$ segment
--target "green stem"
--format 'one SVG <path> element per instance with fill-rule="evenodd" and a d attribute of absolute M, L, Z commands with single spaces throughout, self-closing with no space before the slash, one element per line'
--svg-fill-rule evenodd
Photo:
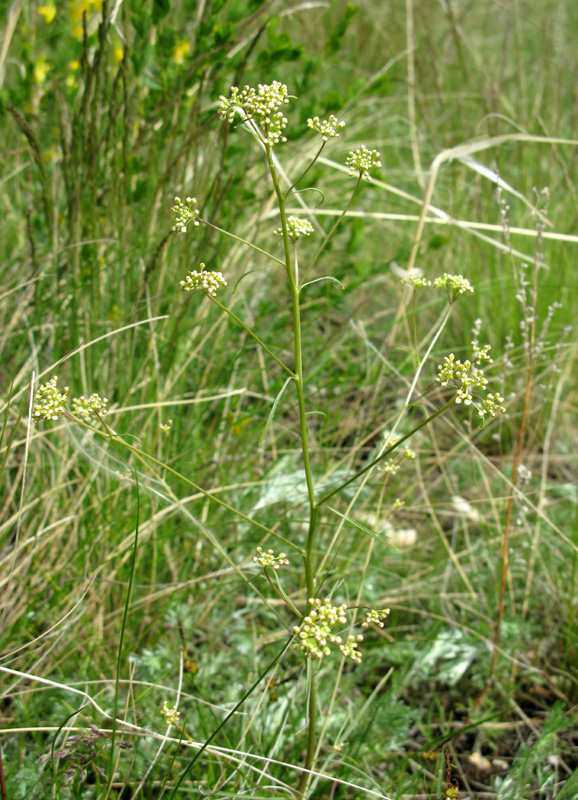
<path fill-rule="evenodd" d="M 226 724 L 237 712 L 241 708 L 245 701 L 255 690 L 271 669 L 273 669 L 282 658 L 290 646 L 291 639 L 274 659 L 261 673 L 256 680 L 240 700 L 206 740 L 188 764 L 175 785 L 169 800 L 174 800 L 177 794 L 179 788 L 192 767 Z"/>
<path fill-rule="evenodd" d="M 337 227 L 352 205 L 360 186 L 362 177 L 360 173 L 354 191 L 347 205 L 341 214 L 337 219 L 323 241 L 313 259 L 307 268 L 303 277 L 304 282 L 319 259 L 324 249 L 328 243 Z"/>
<path fill-rule="evenodd" d="M 303 555 L 305 569 L 308 601 L 314 600 L 315 595 L 315 583 L 312 565 L 313 557 L 313 549 L 318 516 L 318 508 L 316 507 L 311 510 L 307 540 L 304 556 Z"/>
<path fill-rule="evenodd" d="M 324 505 L 328 500 L 374 467 L 396 449 L 405 441 L 415 434 L 419 430 L 427 425 L 455 404 L 456 400 L 453 398 L 441 408 L 428 417 L 422 422 L 388 448 L 369 464 L 357 472 L 349 479 L 327 494 L 318 501 L 317 507 Z"/>
<path fill-rule="evenodd" d="M 303 386 L 303 368 L 299 290 L 296 276 L 293 271 L 284 197 L 281 191 L 273 161 L 271 147 L 267 145 L 266 149 L 269 168 L 272 179 L 280 213 L 285 255 L 285 266 L 291 295 L 293 312 L 295 367 L 295 382 L 298 400 L 301 442 L 310 509 L 310 519 L 306 547 L 303 556 L 308 595 L 308 599 L 313 599 L 315 595 L 315 585 L 313 557 L 317 519 L 317 512 L 313 480 L 310 461 L 307 434 L 305 402 Z M 302 773 L 298 789 L 299 796 L 303 797 L 307 789 L 310 772 L 314 763 L 316 738 L 316 719 L 315 678 L 313 670 L 310 664 L 309 679 L 309 707 L 307 756 L 305 766 L 307 771 Z"/>
<path fill-rule="evenodd" d="M 298 797 L 304 798 L 308 787 L 314 762 L 316 746 L 316 738 L 315 734 L 316 724 L 316 693 L 314 677 L 313 665 L 309 663 L 310 672 L 309 677 L 308 727 L 308 738 L 307 751 L 305 763 L 305 771 L 301 773 L 301 776 L 297 790 Z"/>
<path fill-rule="evenodd" d="M 246 245 L 282 266 L 286 264 L 281 260 L 250 242 L 203 219 L 198 217 L 199 222 L 227 236 L 242 244 Z"/>
<path fill-rule="evenodd" d="M 120 688 L 120 675 L 122 664 L 123 648 L 127 622 L 134 579 L 138 546 L 139 534 L 140 502 L 140 494 L 137 469 L 135 465 L 134 473 L 135 477 L 137 501 L 135 531 L 133 552 L 131 560 L 129 580 L 122 621 L 118 651 L 114 698 L 113 703 L 113 715 L 110 747 L 109 770 L 109 782 L 107 788 L 107 796 L 111 789 L 114 776 L 114 749 L 117 726 L 118 707 Z"/>
<path fill-rule="evenodd" d="M 324 141 L 321 146 L 314 158 L 307 167 L 283 194 L 284 201 L 295 186 L 296 186 L 311 169 L 314 165 L 318 159 L 325 146 L 326 142 Z"/>
<path fill-rule="evenodd" d="M 294 334 L 295 371 L 294 378 L 297 390 L 303 459 L 311 512 L 315 509 L 315 498 L 308 446 L 306 420 L 305 401 L 303 387 L 303 371 L 299 294 L 292 268 L 290 243 L 284 199 L 282 195 L 272 157 L 272 149 L 268 144 L 266 147 L 268 163 L 278 203 L 281 220 L 285 257 L 285 265 L 292 299 Z"/>
<path fill-rule="evenodd" d="M 277 363 L 294 379 L 296 378 L 295 373 L 281 361 L 257 335 L 254 331 L 250 328 L 228 308 L 219 302 L 216 298 L 211 296 L 211 300 L 220 308 L 225 312 L 243 329 L 262 347 L 273 360 Z"/>
<path fill-rule="evenodd" d="M 283 601 L 292 612 L 301 619 L 303 615 L 292 602 L 288 596 L 279 590 L 278 586 L 273 583 L 270 577 L 266 568 L 265 567 L 264 572 L 265 576 L 269 584 L 273 590 Z"/>

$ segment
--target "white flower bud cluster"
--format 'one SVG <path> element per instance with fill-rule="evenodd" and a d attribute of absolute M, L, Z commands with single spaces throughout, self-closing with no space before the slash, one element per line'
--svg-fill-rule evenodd
<path fill-rule="evenodd" d="M 200 271 L 190 271 L 184 280 L 180 281 L 180 287 L 185 291 L 201 291 L 207 295 L 215 297 L 218 289 L 227 285 L 227 282 L 220 271 L 205 271 L 205 263 L 200 263 Z"/>
<path fill-rule="evenodd" d="M 175 197 L 175 205 L 171 209 L 176 215 L 175 223 L 173 227 L 173 231 L 182 233 L 186 233 L 188 224 L 192 222 L 194 226 L 199 226 L 199 209 L 195 208 L 197 201 L 195 197 L 186 197 L 183 203 L 179 197 Z"/>
<path fill-rule="evenodd" d="M 402 279 L 401 283 L 406 285 L 411 286 L 415 289 L 428 287 L 432 285 L 432 281 L 412 274 Z"/>
<path fill-rule="evenodd" d="M 320 117 L 316 116 L 307 120 L 308 127 L 320 133 L 324 142 L 327 142 L 330 137 L 338 138 L 339 134 L 338 130 L 344 127 L 346 123 L 343 121 L 338 121 L 334 115 L 330 115 L 328 120 L 320 121 Z"/>
<path fill-rule="evenodd" d="M 390 457 L 378 468 L 378 470 L 387 474 L 395 475 L 400 469 L 400 465 L 396 463 L 394 459 Z"/>
<path fill-rule="evenodd" d="M 383 434 L 384 446 L 388 446 L 391 447 L 399 442 L 400 438 L 397 434 L 393 433 L 389 430 L 385 430 Z"/>
<path fill-rule="evenodd" d="M 289 565 L 289 561 L 283 551 L 276 556 L 275 557 L 274 552 L 271 548 L 265 553 L 261 547 L 257 547 L 257 556 L 253 557 L 253 562 L 257 563 L 265 569 L 271 567 L 276 570 L 279 570 L 281 566 Z"/>
<path fill-rule="evenodd" d="M 93 414 L 104 415 L 107 413 L 107 409 L 108 397 L 101 398 L 97 393 L 93 393 L 88 399 L 83 396 L 73 399 L 73 413 L 77 416 L 88 418 Z"/>
<path fill-rule="evenodd" d="M 456 404 L 472 405 L 474 398 L 471 389 L 477 389 L 485 391 L 489 383 L 482 370 L 473 368 L 473 362 L 482 358 L 491 362 L 488 344 L 482 348 L 475 344 L 473 360 L 467 360 L 463 362 L 455 357 L 453 353 L 445 357 L 443 364 L 438 365 L 438 374 L 435 381 L 445 387 L 453 383 L 457 390 Z M 495 416 L 497 411 L 505 413 L 506 409 L 503 405 L 504 399 L 500 393 L 486 395 L 483 399 L 481 407 L 477 406 L 479 418 L 483 419 L 488 415 Z"/>
<path fill-rule="evenodd" d="M 459 295 L 466 293 L 474 293 L 474 289 L 470 282 L 461 275 L 455 275 L 444 273 L 443 276 L 435 279 L 433 284 L 435 288 L 446 288 L 451 302 L 455 301 Z"/>
<path fill-rule="evenodd" d="M 489 354 L 490 348 L 491 350 L 491 345 L 488 344 L 481 348 L 479 346 L 478 342 L 472 341 L 472 345 L 474 352 L 473 361 L 477 362 L 481 361 L 485 361 L 489 363 L 493 363 L 493 360 Z"/>
<path fill-rule="evenodd" d="M 300 236 L 310 236 L 314 231 L 313 225 L 308 221 L 295 216 L 289 216 L 287 219 L 287 227 L 289 236 L 294 243 Z M 277 235 L 282 235 L 284 230 L 280 227 L 273 232 Z"/>
<path fill-rule="evenodd" d="M 279 109 L 284 105 L 289 103 L 288 89 L 286 85 L 276 80 L 270 85 L 259 84 L 256 91 L 253 87 L 245 86 L 240 92 L 238 87 L 231 87 L 230 97 L 220 96 L 221 104 L 219 113 L 222 118 L 232 122 L 236 112 L 245 118 L 254 121 L 259 128 L 264 143 L 273 146 L 279 142 L 285 142 L 286 138 L 281 134 L 287 123 L 287 119 Z"/>
<path fill-rule="evenodd" d="M 382 610 L 372 609 L 366 613 L 365 618 L 361 624 L 361 628 L 367 628 L 371 624 L 377 624 L 380 628 L 384 628 L 385 624 L 384 620 L 386 619 L 390 612 L 389 608 Z"/>
<path fill-rule="evenodd" d="M 159 427 L 161 431 L 165 436 L 169 436 L 173 423 L 173 419 L 169 419 L 166 423 L 161 423 Z"/>
<path fill-rule="evenodd" d="M 52 379 L 38 388 L 35 399 L 36 403 L 33 410 L 32 419 L 36 422 L 42 419 L 51 419 L 56 420 L 65 413 L 65 408 L 69 387 L 65 387 L 62 393 L 58 390 L 57 383 L 57 378 L 55 375 Z"/>
<path fill-rule="evenodd" d="M 363 145 L 359 149 L 350 152 L 344 165 L 349 168 L 349 175 L 359 173 L 361 177 L 369 181 L 372 179 L 369 174 L 369 170 L 373 167 L 381 168 L 380 153 L 375 150 L 369 150 Z"/>
<path fill-rule="evenodd" d="M 504 403 L 504 399 L 497 391 L 496 394 L 489 393 L 483 401 L 482 403 L 482 407 L 478 409 L 478 416 L 482 419 L 489 415 L 493 417 L 496 416 L 496 412 L 506 413 L 506 409 L 503 404 Z"/>
<path fill-rule="evenodd" d="M 180 713 L 178 710 L 177 706 L 169 707 L 166 699 L 160 712 L 168 725 L 173 725 L 177 724 L 180 718 Z"/>
<path fill-rule="evenodd" d="M 300 626 L 294 626 L 293 631 L 297 638 L 297 643 L 293 646 L 307 657 L 320 659 L 331 654 L 330 644 L 336 645 L 340 652 L 358 664 L 361 660 L 361 654 L 358 649 L 358 642 L 363 640 L 363 635 L 349 636 L 345 642 L 342 637 L 332 632 L 336 625 L 345 625 L 347 621 L 346 615 L 347 605 L 333 606 L 330 597 L 324 600 L 314 599 L 308 600 L 313 609 L 304 618 Z"/>

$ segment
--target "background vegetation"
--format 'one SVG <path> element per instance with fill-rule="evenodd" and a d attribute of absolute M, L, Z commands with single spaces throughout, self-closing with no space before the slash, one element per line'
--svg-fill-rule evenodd
<path fill-rule="evenodd" d="M 297 414 L 292 402 L 283 403 L 261 448 L 258 443 L 284 375 L 206 299 L 180 294 L 177 282 L 201 260 L 227 274 L 230 290 L 244 273 L 265 266 L 258 257 L 206 227 L 184 237 L 171 233 L 173 195 L 198 197 L 205 219 L 278 252 L 270 184 L 264 178 L 263 159 L 248 137 L 217 120 L 218 97 L 232 86 L 282 80 L 299 100 L 289 110 L 288 143 L 278 151 L 287 175 L 296 176 L 315 146 L 305 120 L 335 112 L 349 124 L 307 179 L 325 192 L 295 195 L 295 208 L 326 229 L 352 192 L 344 155 L 362 143 L 381 152 L 382 172 L 363 191 L 323 258 L 322 271 L 341 280 L 344 292 L 325 282 L 311 287 L 304 308 L 304 351 L 310 419 L 315 474 L 320 482 L 368 461 L 395 416 L 413 375 L 412 336 L 422 342 L 443 311 L 442 299 L 423 292 L 414 308 L 399 277 L 412 261 L 429 277 L 462 272 L 477 288 L 474 297 L 461 299 L 420 383 L 425 392 L 446 352 L 469 357 L 472 326 L 482 318 L 481 341 L 491 343 L 496 362 L 488 372 L 507 399 L 508 415 L 481 427 L 459 408 L 411 441 L 419 456 L 393 477 L 378 473 L 341 500 L 343 513 L 354 499 L 355 519 L 390 539 L 396 550 L 327 517 L 320 540 L 332 583 L 344 598 L 392 608 L 388 626 L 367 641 L 361 666 L 327 660 L 319 683 L 322 741 L 311 798 L 435 798 L 445 789 L 447 757 L 462 798 L 578 797 L 577 669 L 576 342 L 576 171 L 578 8 L 571 0 L 481 2 L 241 2 L 237 0 L 36 3 L 17 0 L 3 10 L 1 55 L 0 380 L 2 418 L 0 470 L 1 740 L 8 798 L 168 796 L 193 752 L 185 742 L 205 742 L 287 640 L 270 591 L 250 559 L 262 536 L 163 471 L 140 467 L 138 490 L 127 456 L 64 422 L 28 427 L 30 382 L 57 374 L 76 394 L 98 392 L 110 398 L 109 424 L 144 450 L 287 537 L 303 537 L 303 477 L 297 453 Z M 276 671 L 276 685 L 254 691 L 183 781 L 179 797 L 286 797 L 297 784 L 304 746 L 302 661 L 289 655 Z M 290 343 L 289 306 L 281 273 L 272 268 L 246 276 L 226 301 L 283 353 Z M 477 139 L 483 146 L 442 157 L 422 232 L 419 225 L 432 165 L 439 153 Z M 534 186 L 550 192 L 542 249 L 537 248 Z M 161 705 L 177 701 L 185 724 L 165 742 Z M 118 656 L 138 511 L 139 543 L 124 643 Z M 89 729 L 110 730 L 117 678 L 119 711 L 124 750 Z M 495 185 L 498 173 L 506 188 L 512 249 L 506 245 Z M 500 603 L 504 546 L 509 555 L 497 661 L 492 662 Z M 63 772 L 86 764 L 86 778 L 62 788 Z M 520 274 L 529 276 L 528 296 L 534 315 L 520 303 Z M 525 347 L 520 322 L 535 328 L 534 348 Z M 36 761 L 56 748 L 73 755 Z M 296 578 L 293 597 L 305 596 Z"/>

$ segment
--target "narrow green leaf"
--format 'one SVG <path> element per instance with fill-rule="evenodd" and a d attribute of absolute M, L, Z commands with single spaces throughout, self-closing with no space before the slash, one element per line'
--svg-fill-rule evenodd
<path fill-rule="evenodd" d="M 391 544 L 385 537 L 381 536 L 365 526 L 349 517 L 341 513 L 332 507 L 328 506 L 324 506 L 339 517 L 383 544 L 393 549 L 399 549 Z"/>
<path fill-rule="evenodd" d="M 170 0 L 153 0 L 153 20 L 154 24 L 158 24 L 168 13 L 170 10 Z"/>
<path fill-rule="evenodd" d="M 312 280 L 307 282 L 301 286 L 301 290 L 308 286 L 316 283 L 322 281 L 329 281 L 339 286 L 339 288 L 344 292 L 344 287 L 340 281 L 332 276 L 324 276 Z"/>
<path fill-rule="evenodd" d="M 265 428 L 260 438 L 259 442 L 259 446 L 261 446 L 264 440 L 276 411 L 277 407 L 284 392 L 287 386 L 294 378 L 288 377 L 283 386 L 277 396 L 274 402 L 269 415 L 266 423 Z"/>
<path fill-rule="evenodd" d="M 312 191 L 316 192 L 321 195 L 321 199 L 314 208 L 319 208 L 323 204 L 325 200 L 325 196 L 323 192 L 316 187 L 307 187 L 300 190 L 292 189 L 290 193 L 291 195 L 296 194 L 304 193 L 305 192 Z"/>

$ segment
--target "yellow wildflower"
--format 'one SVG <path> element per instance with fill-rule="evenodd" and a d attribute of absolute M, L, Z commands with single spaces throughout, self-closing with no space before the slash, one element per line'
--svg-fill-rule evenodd
<path fill-rule="evenodd" d="M 38 12 L 44 19 L 47 24 L 52 22 L 56 14 L 56 7 L 54 3 L 50 1 L 44 5 L 38 7 Z"/>
<path fill-rule="evenodd" d="M 77 38 L 82 38 L 83 32 L 82 20 L 85 12 L 88 20 L 89 20 L 92 12 L 99 12 L 102 10 L 103 0 L 72 0 L 70 4 L 70 17 L 72 24 L 72 34 Z"/>
<path fill-rule="evenodd" d="M 182 39 L 177 41 L 173 52 L 172 59 L 177 65 L 182 65 L 184 61 L 190 50 L 190 42 Z"/>
<path fill-rule="evenodd" d="M 45 81 L 48 74 L 52 68 L 52 66 L 44 57 L 40 57 L 36 62 L 34 66 L 34 78 L 37 84 L 42 85 Z"/>

